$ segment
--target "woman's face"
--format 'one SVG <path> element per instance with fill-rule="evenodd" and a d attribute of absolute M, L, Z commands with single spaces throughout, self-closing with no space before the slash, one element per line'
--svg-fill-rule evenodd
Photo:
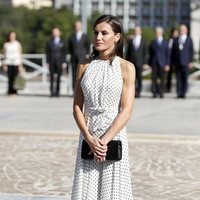
<path fill-rule="evenodd" d="M 13 32 L 11 32 L 10 35 L 9 39 L 11 40 L 9 41 L 15 41 L 16 39 L 16 34 Z"/>
<path fill-rule="evenodd" d="M 107 23 L 106 22 L 102 22 L 102 23 L 97 24 L 94 31 L 94 46 L 97 51 L 101 52 L 105 52 L 110 53 L 114 48 L 117 42 L 119 41 L 120 37 L 120 33 L 114 33 L 111 26 Z"/>

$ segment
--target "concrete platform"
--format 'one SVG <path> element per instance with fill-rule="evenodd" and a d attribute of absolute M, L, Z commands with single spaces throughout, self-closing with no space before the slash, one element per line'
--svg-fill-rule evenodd
<path fill-rule="evenodd" d="M 24 95 L 12 98 L 5 96 L 0 96 L 0 131 L 5 132 L 26 132 L 33 131 L 38 132 L 61 133 L 75 133 L 79 132 L 74 120 L 72 110 L 73 98 L 65 96 L 58 98 L 51 98 L 47 96 L 32 96 Z M 150 94 L 146 94 L 140 99 L 135 100 L 132 117 L 127 126 L 128 133 L 142 133 L 163 134 L 200 135 L 200 98 L 191 96 L 186 99 L 177 99 L 171 94 L 166 94 L 166 99 L 152 99 Z"/>

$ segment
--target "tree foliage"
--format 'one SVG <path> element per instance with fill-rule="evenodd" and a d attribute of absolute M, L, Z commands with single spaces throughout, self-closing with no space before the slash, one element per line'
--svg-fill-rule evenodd
<path fill-rule="evenodd" d="M 51 8 L 44 8 L 37 10 L 31 10 L 27 8 L 23 7 L 14 8 L 6 7 L 0 7 L 0 19 L 1 23 L 0 32 L 0 49 L 2 49 L 3 42 L 5 41 L 6 36 L 9 31 L 14 31 L 17 33 L 18 39 L 22 44 L 24 53 L 44 53 L 45 44 L 51 35 L 51 31 L 53 27 L 59 27 L 62 33 L 62 38 L 66 40 L 73 31 L 73 24 L 79 17 L 74 15 L 72 10 L 71 10 L 66 7 L 62 7 L 64 8 L 58 10 Z M 90 39 L 92 39 L 93 33 L 93 25 L 95 21 L 101 14 L 98 12 L 93 12 L 91 17 L 88 20 L 88 34 Z M 143 35 L 148 44 L 152 40 L 154 36 L 154 31 L 150 28 L 143 28 Z M 125 34 L 126 38 L 131 34 L 132 34 L 133 30 L 131 30 Z M 168 37 L 168 32 L 165 32 L 166 39 Z"/>
<path fill-rule="evenodd" d="M 76 19 L 77 21 L 77 16 L 74 16 L 71 10 L 65 8 L 58 10 L 51 8 L 45 8 L 38 10 L 32 10 L 22 7 L 15 8 L 1 7 L 0 10 L 0 19 L 1 23 L 0 32 L 0 43 L 1 48 L 8 32 L 10 31 L 14 31 L 17 33 L 18 39 L 22 44 L 24 53 L 43 53 L 45 45 L 47 41 L 51 35 L 51 31 L 53 27 L 57 27 L 61 29 L 63 39 L 66 39 L 70 35 L 73 30 L 73 24 Z"/>

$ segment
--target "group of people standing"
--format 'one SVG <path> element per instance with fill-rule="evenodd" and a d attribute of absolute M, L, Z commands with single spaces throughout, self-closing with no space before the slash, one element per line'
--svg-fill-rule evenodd
<path fill-rule="evenodd" d="M 72 75 L 72 85 L 74 90 L 75 86 L 76 74 L 78 63 L 82 60 L 89 54 L 90 50 L 90 43 L 87 34 L 82 32 L 82 26 L 80 21 L 76 21 L 74 25 L 74 31 L 69 38 L 67 42 L 61 38 L 61 33 L 60 29 L 56 27 L 52 29 L 51 39 L 47 42 L 45 50 L 46 55 L 47 67 L 49 68 L 50 76 L 49 74 L 50 84 L 50 97 L 59 97 L 60 93 L 60 80 L 63 70 L 67 68 L 67 62 L 66 55 L 69 54 L 71 55 Z M 8 33 L 5 43 L 3 45 L 3 53 L 4 57 L 3 62 L 3 70 L 7 73 L 8 79 L 8 88 L 7 93 L 9 96 L 13 96 L 17 95 L 17 90 L 15 87 L 15 81 L 17 76 L 19 72 L 23 71 L 22 56 L 22 47 L 21 43 L 17 39 L 16 32 L 12 31 Z"/>
<path fill-rule="evenodd" d="M 136 87 L 135 96 L 140 98 L 142 89 L 142 72 L 145 65 L 149 65 L 152 70 L 152 83 L 151 90 L 154 98 L 158 97 L 164 98 L 164 92 L 170 92 L 172 87 L 172 75 L 174 71 L 176 75 L 177 98 L 185 98 L 188 86 L 188 78 L 189 70 L 192 66 L 193 56 L 193 44 L 192 40 L 188 35 L 188 29 L 186 25 L 180 25 L 178 29 L 172 29 L 169 40 L 166 40 L 163 36 L 164 32 L 161 27 L 155 27 L 155 37 L 151 42 L 148 49 L 146 43 L 142 35 L 142 29 L 138 26 L 135 27 L 133 37 L 127 41 L 127 45 L 125 47 L 125 58 L 129 61 L 133 63 L 136 69 Z M 54 28 L 52 32 L 52 39 L 48 42 L 46 51 L 47 59 L 47 63 L 49 64 L 50 70 L 51 96 L 59 96 L 59 87 L 61 71 L 63 65 L 66 61 L 66 49 L 65 42 L 59 39 L 60 37 L 60 32 L 58 28 Z M 72 84 L 74 90 L 75 84 L 77 67 L 79 62 L 85 58 L 90 52 L 90 43 L 87 34 L 82 32 L 81 21 L 76 21 L 74 27 L 74 32 L 70 37 L 67 44 L 68 46 L 68 51 L 67 53 L 71 55 L 72 75 Z M 53 88 L 54 83 L 53 78 L 56 71 L 55 69 L 59 69 L 57 73 L 57 84 L 55 92 Z M 59 45 L 55 45 L 57 40 L 60 40 Z"/>
<path fill-rule="evenodd" d="M 133 37 L 130 38 L 125 46 L 125 58 L 129 61 L 134 64 L 136 71 L 136 87 L 135 96 L 140 98 L 142 89 L 142 72 L 145 66 L 149 65 L 153 71 L 151 76 L 152 80 L 151 90 L 153 99 L 157 97 L 164 98 L 164 92 L 171 92 L 172 82 L 172 75 L 174 71 L 176 75 L 176 84 L 177 98 L 185 98 L 186 96 L 188 85 L 188 78 L 189 70 L 192 66 L 193 56 L 193 44 L 192 40 L 188 35 L 188 29 L 186 25 L 180 25 L 178 29 L 172 29 L 169 40 L 166 40 L 163 36 L 164 32 L 161 27 L 155 27 L 155 37 L 151 42 L 148 49 L 147 44 L 142 35 L 142 29 L 138 26 L 135 27 Z M 66 55 L 70 54 L 71 59 L 70 60 L 72 68 L 72 86 L 74 91 L 75 86 L 76 74 L 78 63 L 88 56 L 90 52 L 90 42 L 87 34 L 82 32 L 82 25 L 80 21 L 76 21 L 74 24 L 74 31 L 68 39 L 67 42 L 61 38 L 61 31 L 56 27 L 52 29 L 52 38 L 47 42 L 45 51 L 47 63 L 50 73 L 50 96 L 52 97 L 60 95 L 60 80 L 63 69 L 67 69 L 67 62 Z M 8 95 L 16 95 L 17 91 L 14 87 L 14 81 L 22 65 L 22 48 L 20 43 L 16 38 L 16 33 L 12 31 L 7 35 L 7 40 L 4 44 L 3 49 L 5 59 L 3 67 L 6 72 L 7 70 L 8 78 Z"/>
<path fill-rule="evenodd" d="M 146 64 L 150 66 L 152 70 L 152 84 L 151 89 L 154 99 L 159 95 L 162 99 L 165 92 L 170 92 L 172 83 L 172 72 L 175 72 L 176 78 L 177 98 L 185 98 L 188 86 L 188 78 L 189 70 L 192 66 L 193 56 L 193 44 L 192 39 L 188 35 L 188 29 L 186 25 L 180 25 L 178 29 L 173 29 L 169 40 L 164 39 L 163 35 L 164 31 L 161 27 L 155 27 L 155 38 L 151 42 L 148 49 L 146 44 L 142 36 L 142 32 L 141 28 L 137 26 L 134 31 L 134 36 L 128 42 L 126 50 L 126 59 L 133 63 L 136 69 L 136 97 L 140 97 L 142 88 L 142 74 L 143 68 Z"/>
<path fill-rule="evenodd" d="M 47 66 L 49 67 L 50 73 L 50 89 L 51 95 L 52 97 L 57 96 L 57 98 L 60 94 L 60 78 L 63 68 L 66 68 L 67 64 L 66 55 L 68 52 L 71 56 L 72 74 L 72 81 L 73 91 L 75 87 L 76 74 L 78 63 L 84 59 L 89 54 L 90 50 L 90 43 L 87 34 L 82 32 L 82 25 L 80 21 L 76 21 L 74 25 L 74 31 L 67 41 L 67 44 L 65 41 L 61 39 L 61 33 L 58 27 L 52 29 L 52 38 L 48 42 L 46 46 L 46 50 Z"/>

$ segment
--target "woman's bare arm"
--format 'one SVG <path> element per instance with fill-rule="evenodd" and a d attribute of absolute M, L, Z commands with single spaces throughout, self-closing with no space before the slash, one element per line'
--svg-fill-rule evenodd
<path fill-rule="evenodd" d="M 131 117 L 132 109 L 134 101 L 135 95 L 135 68 L 133 64 L 125 60 L 122 60 L 121 65 L 123 80 L 123 87 L 121 99 L 121 110 L 110 127 L 105 134 L 101 137 L 102 142 L 106 143 L 106 144 L 114 138 L 121 130 L 126 124 L 130 118 Z"/>
<path fill-rule="evenodd" d="M 88 63 L 83 63 L 85 64 L 79 64 L 77 71 L 77 75 L 76 82 L 74 98 L 73 109 L 73 114 L 76 122 L 79 128 L 85 139 L 89 145 L 92 151 L 97 158 L 101 158 L 101 157 L 106 155 L 107 147 L 106 145 L 101 143 L 101 140 L 97 138 L 92 136 L 89 132 L 87 127 L 83 113 L 83 107 L 84 99 L 82 89 L 80 84 L 84 73 L 88 65 Z"/>
<path fill-rule="evenodd" d="M 76 122 L 81 132 L 86 140 L 88 140 L 91 136 L 88 130 L 86 125 L 85 120 L 83 113 L 83 106 L 84 100 L 83 93 L 81 87 L 81 82 L 84 72 L 87 67 L 85 64 L 79 64 L 78 68 L 77 69 L 76 82 L 74 98 L 73 107 L 73 114 Z"/>

